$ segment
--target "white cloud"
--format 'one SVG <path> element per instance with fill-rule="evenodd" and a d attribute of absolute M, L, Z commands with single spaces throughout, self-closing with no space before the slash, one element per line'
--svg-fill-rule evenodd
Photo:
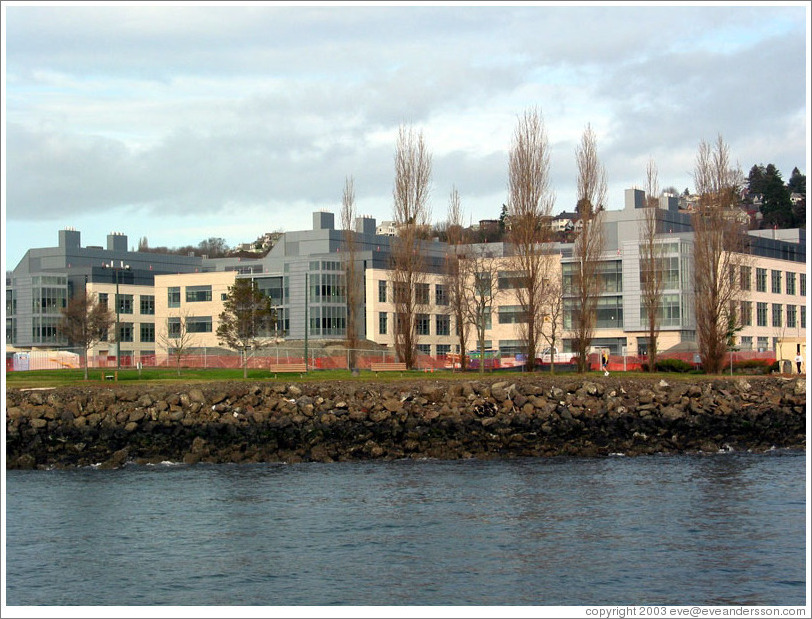
<path fill-rule="evenodd" d="M 390 218 L 394 146 L 398 124 L 410 123 L 423 132 L 434 159 L 433 218 L 444 219 L 450 187 L 457 186 L 470 219 L 497 218 L 506 193 L 507 151 L 517 116 L 530 106 L 542 109 L 552 148 L 551 166 L 557 211 L 574 207 L 575 147 L 587 122 L 594 127 L 610 184 L 609 207 L 621 207 L 624 188 L 642 181 L 647 157 L 657 158 L 661 185 L 687 186 L 698 141 L 723 134 L 743 168 L 772 161 L 787 178 L 796 165 L 806 172 L 808 8 L 801 6 L 421 6 L 113 5 L 3 6 L 6 29 L 6 217 L 16 249 L 6 245 L 12 267 L 22 255 L 19 245 L 42 246 L 42 239 L 25 231 L 43 221 L 57 229 L 65 219 L 89 221 L 101 212 L 110 218 L 107 228 L 123 229 L 133 237 L 148 235 L 142 223 L 153 218 L 172 219 L 177 245 L 192 244 L 227 229 L 249 241 L 269 228 L 263 216 L 308 228 L 313 209 L 338 207 L 345 176 L 354 176 L 359 203 L 380 220 Z M 240 213 L 252 221 L 232 222 Z"/>

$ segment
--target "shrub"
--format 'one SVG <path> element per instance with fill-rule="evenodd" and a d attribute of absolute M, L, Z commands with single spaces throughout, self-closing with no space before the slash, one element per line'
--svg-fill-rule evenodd
<path fill-rule="evenodd" d="M 778 372 L 778 362 L 771 363 L 767 360 L 759 359 L 751 359 L 734 362 L 733 366 L 734 372 L 738 372 L 754 374 L 767 374 L 774 369 Z"/>
<path fill-rule="evenodd" d="M 692 364 L 682 360 L 674 358 L 668 358 L 664 359 L 661 359 L 657 361 L 655 366 L 658 372 L 673 372 L 686 373 L 694 370 L 694 366 Z"/>

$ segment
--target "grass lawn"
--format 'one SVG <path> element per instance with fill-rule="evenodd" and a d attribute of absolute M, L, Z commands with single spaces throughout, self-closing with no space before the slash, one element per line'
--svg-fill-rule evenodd
<path fill-rule="evenodd" d="M 145 368 L 141 370 L 126 368 L 117 371 L 113 368 L 93 369 L 89 371 L 87 383 L 83 371 L 66 369 L 6 372 L 6 386 L 12 388 L 58 387 L 72 385 L 114 383 L 105 376 L 115 376 L 116 382 L 129 384 L 148 383 L 186 383 L 220 381 L 243 381 L 243 369 L 223 369 L 181 368 L 180 376 L 175 368 Z M 354 377 L 349 370 L 313 370 L 305 374 L 294 372 L 274 375 L 266 369 L 249 369 L 247 381 L 314 382 L 342 381 L 377 382 L 391 382 L 420 379 L 443 380 L 476 380 L 481 376 L 478 371 L 454 372 L 448 370 L 429 372 L 418 370 L 375 373 L 369 370 L 362 370 Z M 638 371 L 624 372 L 611 372 L 611 377 L 633 379 L 664 379 L 670 382 L 689 382 L 693 380 L 714 378 L 710 376 L 672 372 L 646 373 Z M 602 372 L 594 371 L 583 375 L 578 375 L 571 372 L 558 372 L 554 375 L 558 380 L 567 381 L 577 378 L 586 379 L 602 376 Z M 497 372 L 485 373 L 488 378 L 499 377 L 509 381 L 517 376 L 517 372 Z M 540 379 L 553 377 L 548 370 L 535 373 Z M 722 374 L 719 378 L 729 378 L 730 374 Z"/>

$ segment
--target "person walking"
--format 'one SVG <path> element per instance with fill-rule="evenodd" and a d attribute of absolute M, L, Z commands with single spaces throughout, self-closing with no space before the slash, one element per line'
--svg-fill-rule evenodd
<path fill-rule="evenodd" d="M 602 367 L 605 376 L 609 376 L 608 367 L 608 352 L 604 349 L 601 354 Z"/>
<path fill-rule="evenodd" d="M 797 373 L 801 375 L 802 369 L 803 357 L 799 351 L 795 358 L 795 360 L 797 368 Z"/>

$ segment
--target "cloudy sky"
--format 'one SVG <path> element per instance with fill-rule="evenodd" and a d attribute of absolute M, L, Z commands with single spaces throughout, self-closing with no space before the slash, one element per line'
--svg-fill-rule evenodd
<path fill-rule="evenodd" d="M 231 246 L 253 240 L 266 231 L 310 229 L 314 210 L 338 211 L 345 178 L 354 177 L 358 213 L 391 220 L 394 152 L 398 126 L 409 125 L 422 132 L 433 159 L 431 220 L 444 221 L 452 186 L 459 191 L 466 221 L 497 217 L 506 198 L 508 148 L 518 116 L 532 107 L 540 110 L 549 136 L 555 212 L 574 211 L 575 147 L 588 123 L 594 129 L 609 182 L 608 209 L 622 209 L 624 188 L 643 184 L 649 156 L 658 163 L 660 187 L 693 188 L 691 175 L 698 144 L 722 136 L 745 173 L 756 163 L 774 163 L 787 180 L 795 167 L 808 174 L 809 3 L 751 5 L 597 4 L 437 5 L 358 5 L 290 3 L 49 5 L 3 2 L 4 171 L 3 188 L 5 268 L 13 269 L 29 247 L 56 246 L 60 228 L 80 229 L 83 245 L 104 245 L 109 231 L 127 233 L 131 247 L 145 236 L 151 246 L 177 247 L 220 236 Z"/>

